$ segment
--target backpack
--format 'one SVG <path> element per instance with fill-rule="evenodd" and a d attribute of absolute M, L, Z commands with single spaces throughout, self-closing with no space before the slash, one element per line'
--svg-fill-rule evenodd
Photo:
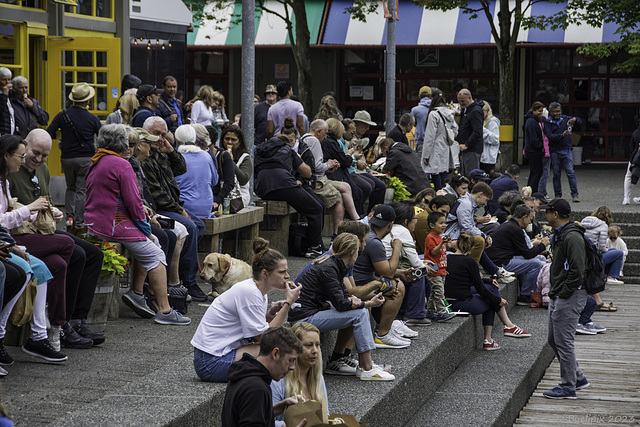
<path fill-rule="evenodd" d="M 590 296 L 605 290 L 606 276 L 602 255 L 594 243 L 589 238 L 585 236 L 583 231 L 579 230 L 570 230 L 573 231 L 578 231 L 582 236 L 584 240 L 587 260 L 587 269 L 583 287 Z M 559 235 L 556 243 L 561 247 L 566 232 Z"/>

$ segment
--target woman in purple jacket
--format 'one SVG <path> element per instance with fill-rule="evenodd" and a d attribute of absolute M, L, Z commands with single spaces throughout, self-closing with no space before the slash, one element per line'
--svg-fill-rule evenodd
<path fill-rule="evenodd" d="M 168 302 L 167 291 L 166 262 L 164 253 L 160 248 L 156 238 L 151 233 L 151 228 L 145 214 L 138 187 L 135 174 L 129 162 L 121 157 L 128 149 L 128 137 L 126 125 L 118 124 L 104 125 L 99 132 L 96 144 L 98 150 L 92 158 L 92 164 L 87 173 L 87 193 L 85 213 L 85 222 L 90 233 L 106 240 L 120 242 L 127 248 L 133 258 L 137 260 L 137 268 L 146 270 L 151 289 L 155 295 L 158 308 L 154 318 L 155 323 L 174 325 L 188 325 L 190 320 L 171 308 Z M 143 296 L 133 293 L 140 310 L 150 311 Z M 134 271 L 133 274 L 140 274 L 142 271 Z"/>

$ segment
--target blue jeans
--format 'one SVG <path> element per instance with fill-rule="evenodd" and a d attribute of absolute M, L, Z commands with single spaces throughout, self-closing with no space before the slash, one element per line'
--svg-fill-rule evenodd
<path fill-rule="evenodd" d="M 405 288 L 405 295 L 402 304 L 398 313 L 398 317 L 403 317 L 415 319 L 426 318 L 425 300 L 426 294 L 425 281 L 425 277 L 423 277 L 410 283 L 403 280 Z"/>
<path fill-rule="evenodd" d="M 158 213 L 174 219 L 184 225 L 189 233 L 185 240 L 180 257 L 179 270 L 179 276 L 185 287 L 196 285 L 196 276 L 198 272 L 198 243 L 204 234 L 205 228 L 204 223 L 194 215 L 187 211 L 190 218 L 185 217 L 178 213 L 165 211 L 159 211 Z"/>
<path fill-rule="evenodd" d="M 533 189 L 534 193 L 536 191 L 540 192 L 546 196 L 547 194 L 547 183 L 550 171 L 551 158 L 543 157 L 542 160 L 542 173 L 541 177 L 539 181 L 537 190 Z"/>
<path fill-rule="evenodd" d="M 609 277 L 619 278 L 620 273 L 624 256 L 624 252 L 620 250 L 616 249 L 610 249 L 602 254 L 603 261 L 605 268 L 605 272 Z"/>
<path fill-rule="evenodd" d="M 228 369 L 235 361 L 237 350 L 233 350 L 225 355 L 217 357 L 196 348 L 194 348 L 194 366 L 196 373 L 201 380 L 209 382 L 228 382 L 227 373 Z"/>
<path fill-rule="evenodd" d="M 584 308 L 580 314 L 579 323 L 583 325 L 587 324 L 587 323 L 591 322 L 591 317 L 594 313 L 596 309 L 597 305 L 596 300 L 591 296 L 587 294 L 587 300 Z"/>
<path fill-rule="evenodd" d="M 344 329 L 353 326 L 353 331 L 356 348 L 359 354 L 375 349 L 375 344 L 369 318 L 369 311 L 365 309 L 355 309 L 342 312 L 337 311 L 334 307 L 332 309 L 319 311 L 313 315 L 293 323 L 304 322 L 312 324 L 317 327 L 320 332 Z"/>
<path fill-rule="evenodd" d="M 572 151 L 570 150 L 561 150 L 551 153 L 551 158 L 553 165 L 553 183 L 555 198 L 562 197 L 561 174 L 563 168 L 564 168 L 569 184 L 572 196 L 578 196 L 577 181 L 574 170 Z"/>
<path fill-rule="evenodd" d="M 507 270 L 515 273 L 520 281 L 521 287 L 520 295 L 528 297 L 531 295 L 531 291 L 537 291 L 537 280 L 538 274 L 544 263 L 536 257 L 530 259 L 526 259 L 521 256 L 515 256 L 503 267 Z"/>
<path fill-rule="evenodd" d="M 482 322 L 483 326 L 494 326 L 495 313 L 499 311 L 492 307 L 488 300 L 479 295 L 476 290 L 475 287 L 471 286 L 472 298 L 463 301 L 457 300 L 448 300 L 451 304 L 452 311 L 466 311 L 473 315 L 482 314 Z M 500 297 L 499 289 L 492 285 L 487 285 L 486 288 L 492 293 Z"/>

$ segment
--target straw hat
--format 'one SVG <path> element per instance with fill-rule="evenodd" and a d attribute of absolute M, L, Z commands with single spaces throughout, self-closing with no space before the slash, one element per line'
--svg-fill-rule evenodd
<path fill-rule="evenodd" d="M 86 83 L 82 82 L 83 83 L 78 83 L 73 86 L 70 94 L 69 95 L 69 99 L 73 102 L 79 103 L 87 101 L 94 97 L 95 93 L 95 89 Z"/>
<path fill-rule="evenodd" d="M 355 121 L 359 121 L 367 124 L 371 126 L 376 126 L 377 124 L 371 120 L 371 117 L 369 113 L 365 110 L 360 110 L 355 113 L 353 120 Z"/>

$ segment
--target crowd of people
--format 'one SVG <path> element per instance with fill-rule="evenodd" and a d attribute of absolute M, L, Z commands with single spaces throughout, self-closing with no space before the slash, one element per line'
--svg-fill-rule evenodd
<path fill-rule="evenodd" d="M 242 128 L 226 119 L 224 96 L 205 84 L 189 102 L 180 101 L 176 78 L 166 75 L 160 89 L 128 74 L 123 80 L 123 95 L 104 125 L 86 109 L 96 93 L 90 85 L 80 82 L 71 89 L 69 106 L 48 122 L 48 115 L 29 94 L 26 79 L 17 77 L 7 84 L 5 69 L 0 68 L 4 86 L 0 98 L 0 179 L 3 195 L 0 200 L 0 276 L 3 286 L 0 320 L 0 366 L 14 363 L 3 343 L 6 324 L 17 299 L 29 286 L 35 288 L 30 338 L 22 350 L 53 363 L 66 360 L 59 347 L 86 348 L 105 342 L 105 335 L 90 330 L 86 319 L 102 264 L 102 252 L 79 236 L 85 233 L 124 245 L 132 259 L 131 288 L 121 299 L 138 315 L 164 325 L 188 325 L 192 321 L 170 306 L 167 294 L 171 287 L 185 288 L 191 301 L 206 301 L 208 297 L 197 284 L 198 244 L 204 233 L 203 219 L 219 215 L 233 201 L 247 207 L 252 201 L 250 182 L 254 176 L 254 193 L 262 199 L 285 201 L 306 219 L 309 265 L 291 282 L 285 257 L 260 238 L 255 241 L 251 278 L 238 283 L 213 301 L 193 336 L 195 374 L 204 381 L 229 382 L 222 418 L 229 426 L 243 420 L 269 420 L 281 414 L 285 407 L 302 400 L 317 400 L 326 415 L 328 408 L 319 343 L 321 331 L 338 330 L 338 339 L 324 369 L 324 374 L 350 376 L 369 381 L 396 379 L 387 367 L 374 363 L 375 350 L 408 348 L 422 326 L 450 322 L 459 313 L 482 315 L 484 351 L 500 350 L 493 329 L 496 313 L 503 324 L 503 337 L 526 338 L 532 335 L 510 321 L 499 287 L 517 276 L 520 288 L 517 305 L 530 306 L 537 291 L 549 299 L 549 340 L 561 363 L 562 383 L 546 397 L 565 397 L 588 385 L 573 356 L 572 334 L 603 332 L 590 318 L 595 310 L 616 311 L 616 306 L 578 288 L 585 273 L 585 253 L 577 248 L 576 230 L 591 239 L 601 252 L 609 284 L 620 284 L 626 247 L 607 207 L 598 208 L 580 224 L 569 221 L 570 204 L 561 198 L 560 173 L 563 167 L 568 175 L 573 203 L 579 201 L 570 150 L 571 128 L 581 120 L 562 115 L 561 105 L 552 102 L 546 119 L 543 104 L 534 103 L 525 123 L 525 153 L 532 167 L 527 188 L 518 186 L 520 167 L 511 164 L 502 174 L 495 170 L 499 152 L 499 123 L 488 104 L 464 89 L 458 91 L 459 115 L 441 90 L 425 86 L 419 90 L 419 105 L 400 117 L 398 125 L 373 141 L 367 133 L 375 124 L 366 110 L 344 118 L 333 93 L 323 95 L 318 114 L 310 121 L 288 81 L 266 86 L 264 101 L 256 94 L 254 152 L 249 151 Z M 51 206 L 47 164 L 53 139 L 60 139 L 61 162 L 67 185 L 64 214 Z M 411 198 L 385 205 L 385 187 L 380 172 L 399 178 Z M 64 221 L 68 230 L 45 234 L 32 227 L 42 211 L 50 211 L 55 221 Z M 325 209 L 334 217 L 330 249 L 325 248 L 322 236 Z M 554 200 L 545 198 L 549 164 L 554 163 Z M 267 294 L 276 289 L 285 290 L 285 299 L 269 307 Z M 539 209 L 546 209 L 547 229 L 535 221 Z M 563 245 L 551 259 L 561 229 Z M 415 132 L 415 148 L 407 137 Z"/>

